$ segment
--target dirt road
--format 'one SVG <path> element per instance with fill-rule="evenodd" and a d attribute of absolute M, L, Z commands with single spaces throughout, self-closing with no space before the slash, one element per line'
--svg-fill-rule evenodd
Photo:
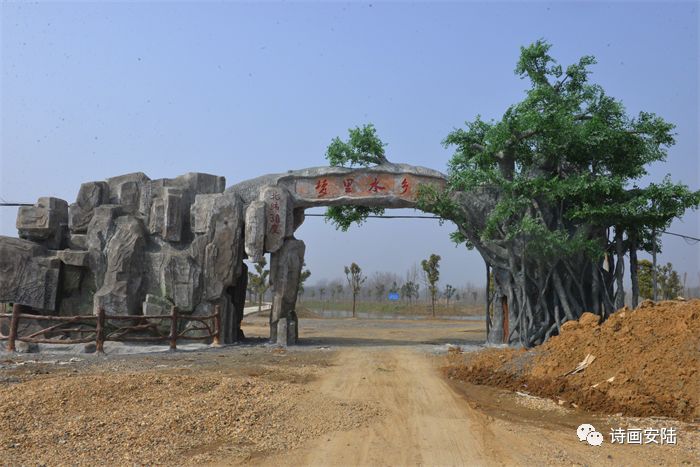
<path fill-rule="evenodd" d="M 276 456 L 267 460 L 262 464 L 275 465 L 474 465 L 506 461 L 499 452 L 493 452 L 491 434 L 484 427 L 479 418 L 448 385 L 440 376 L 425 353 L 407 348 L 344 349 L 338 357 L 335 368 L 319 382 L 319 391 L 328 397 L 342 397 L 349 400 L 372 401 L 382 408 L 386 415 L 370 426 L 357 430 L 329 434 L 290 456 Z"/>

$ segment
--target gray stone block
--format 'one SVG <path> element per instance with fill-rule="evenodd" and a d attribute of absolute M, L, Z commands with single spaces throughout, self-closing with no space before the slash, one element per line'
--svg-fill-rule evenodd
<path fill-rule="evenodd" d="M 79 251 L 67 249 L 65 250 L 60 250 L 56 252 L 56 255 L 64 264 L 74 266 L 83 267 L 87 266 L 89 253 L 86 251 Z"/>
<path fill-rule="evenodd" d="M 16 303 L 40 310 L 56 311 L 56 300 L 59 282 L 60 261 L 47 258 L 48 251 L 43 247 L 33 242 L 22 239 L 0 236 L 0 302 L 7 302 Z"/>
<path fill-rule="evenodd" d="M 285 239 L 288 235 L 288 229 L 291 233 L 293 227 L 289 222 L 292 215 L 292 209 L 291 198 L 287 189 L 282 187 L 271 186 L 263 188 L 260 192 L 260 196 L 259 200 L 265 202 L 266 206 L 265 211 L 266 214 L 265 251 L 270 252 L 275 252 L 281 247 Z"/>
<path fill-rule="evenodd" d="M 197 303 L 199 297 L 200 269 L 191 257 L 184 255 L 175 255 L 165 259 L 163 267 L 161 277 L 162 294 L 169 299 L 182 311 L 193 311 Z"/>
<path fill-rule="evenodd" d="M 88 182 L 81 185 L 76 201 L 69 206 L 68 217 L 69 227 L 71 232 L 82 233 L 86 232 L 94 211 L 95 207 L 109 202 L 109 185 L 105 182 Z"/>
<path fill-rule="evenodd" d="M 109 239 L 105 248 L 106 264 L 103 282 L 100 288 L 96 293 L 94 299 L 94 309 L 104 308 L 107 313 L 120 315 L 135 314 L 141 310 L 142 296 L 141 289 L 144 264 L 145 234 L 141 221 L 133 216 L 123 216 L 116 219 L 114 223 L 114 233 Z"/>
<path fill-rule="evenodd" d="M 38 199 L 37 203 L 32 206 L 21 206 L 18 211 L 16 225 L 20 238 L 31 240 L 41 244 L 51 249 L 59 249 L 62 245 L 68 222 L 68 206 L 67 202 L 61 199 L 50 197 L 43 197 Z"/>
<path fill-rule="evenodd" d="M 190 223 L 193 234 L 205 234 L 209 230 L 212 210 L 216 199 L 220 198 L 224 195 L 218 194 L 200 194 L 195 196 L 195 201 L 190 210 Z"/>
<path fill-rule="evenodd" d="M 68 239 L 68 248 L 75 250 L 87 250 L 87 234 L 81 234 L 71 233 Z"/>
<path fill-rule="evenodd" d="M 164 240 L 174 242 L 180 242 L 183 228 L 183 214 L 185 203 L 183 199 L 182 190 L 169 188 L 164 192 L 164 216 L 163 229 L 161 235 Z"/>
<path fill-rule="evenodd" d="M 254 262 L 258 262 L 262 259 L 264 255 L 266 224 L 266 213 L 265 208 L 267 204 L 263 201 L 254 201 L 248 207 L 246 211 L 245 226 L 245 251 L 249 258 Z"/>

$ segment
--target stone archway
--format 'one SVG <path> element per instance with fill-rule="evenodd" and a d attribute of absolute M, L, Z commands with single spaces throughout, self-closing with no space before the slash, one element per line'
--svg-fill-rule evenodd
<path fill-rule="evenodd" d="M 111 315 L 163 315 L 174 305 L 184 314 L 209 315 L 217 305 L 222 311 L 222 342 L 231 343 L 241 338 L 240 325 L 242 319 L 247 279 L 246 257 L 257 263 L 266 252 L 271 254 L 271 280 L 274 299 L 270 319 L 270 337 L 281 345 L 294 344 L 299 336 L 295 311 L 297 288 L 305 251 L 305 244 L 293 235 L 304 220 L 304 209 L 316 206 L 351 205 L 388 208 L 415 208 L 419 185 L 432 185 L 440 189 L 447 183 L 444 174 L 427 168 L 388 163 L 368 168 L 319 167 L 268 175 L 242 182 L 225 189 L 225 178 L 193 172 L 175 178 L 151 179 L 143 173 L 127 174 L 81 185 L 76 201 L 71 204 L 56 198 L 40 198 L 35 205 L 18 209 L 17 226 L 20 238 L 0 237 L 0 302 L 10 302 L 29 307 L 44 314 L 79 315 L 104 309 Z"/>
<path fill-rule="evenodd" d="M 297 298 L 298 283 L 304 258 L 305 248 L 303 241 L 296 239 L 294 233 L 304 220 L 304 210 L 309 207 L 343 205 L 354 205 L 387 208 L 407 208 L 416 207 L 418 189 L 419 185 L 431 185 L 441 190 L 446 183 L 445 175 L 430 169 L 402 164 L 384 164 L 368 168 L 352 169 L 337 167 L 320 167 L 264 176 L 237 184 L 227 189 L 226 193 L 234 193 L 240 196 L 246 206 L 245 217 L 245 252 L 252 261 L 259 261 L 265 253 L 271 253 L 270 278 L 273 297 L 272 309 L 270 315 L 270 339 L 282 345 L 295 344 L 298 338 L 298 320 L 295 310 Z"/>

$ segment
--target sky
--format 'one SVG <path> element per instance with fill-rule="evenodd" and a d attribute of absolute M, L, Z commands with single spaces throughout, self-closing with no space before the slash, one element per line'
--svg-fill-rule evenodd
<path fill-rule="evenodd" d="M 565 66 L 588 54 L 598 58 L 591 79 L 625 104 L 630 114 L 651 110 L 677 125 L 677 141 L 666 162 L 652 165 L 644 182 L 660 180 L 667 174 L 695 189 L 699 189 L 698 2 L 513 2 L 387 3 L 377 1 L 344 3 L 123 2 L 109 3 L 3 2 L 0 6 L 0 196 L 6 202 L 34 202 L 39 196 L 55 196 L 73 202 L 81 183 L 140 170 L 152 178 L 173 177 L 193 170 L 225 176 L 228 185 L 264 174 L 324 164 L 324 151 L 334 136 L 346 137 L 348 128 L 373 122 L 391 160 L 445 171 L 452 151 L 440 145 L 446 134 L 477 116 L 499 118 L 508 106 L 521 100 L 527 84 L 512 73 L 521 47 L 543 37 L 554 45 L 550 53 Z M 295 235 L 306 242 L 306 264 L 313 273 L 308 283 L 343 276 L 343 266 L 356 261 L 366 272 L 391 271 L 403 275 L 408 268 L 433 253 L 442 255 L 441 284 L 484 284 L 484 264 L 477 253 L 451 243 L 448 236 L 454 227 L 431 220 L 372 220 L 343 234 L 321 219 L 309 217 Z M 682 239 L 666 236 L 659 261 L 671 261 L 692 286 L 699 282 L 700 244 L 689 245 Z M 700 237 L 700 216 L 693 212 L 674 222 L 669 231 Z M 15 236 L 16 208 L 0 208 L 0 235 Z"/>

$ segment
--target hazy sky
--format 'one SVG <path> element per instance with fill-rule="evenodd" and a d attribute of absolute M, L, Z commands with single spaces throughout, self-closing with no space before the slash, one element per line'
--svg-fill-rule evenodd
<path fill-rule="evenodd" d="M 263 174 L 324 164 L 324 150 L 335 135 L 345 136 L 349 127 L 372 121 L 386 143 L 389 160 L 444 170 L 451 153 L 439 144 L 449 131 L 478 114 L 490 119 L 500 117 L 507 106 L 522 99 L 525 83 L 512 74 L 521 46 L 543 37 L 554 44 L 552 54 L 565 65 L 588 53 L 599 58 L 592 79 L 625 103 L 630 113 L 652 110 L 677 125 L 677 144 L 670 152 L 668 162 L 651 167 L 649 179 L 660 180 L 666 173 L 698 190 L 698 3 L 589 2 L 585 3 L 285 3 L 1 3 L 0 196 L 7 201 L 34 202 L 38 196 L 52 195 L 74 202 L 80 183 L 139 170 L 156 179 L 196 171 L 225 175 L 228 185 Z M 296 234 L 307 243 L 307 263 L 315 280 L 342 276 L 343 265 L 355 261 L 367 271 L 403 271 L 435 251 L 443 257 L 443 284 L 483 283 L 484 266 L 480 256 L 448 241 L 451 226 L 423 220 L 371 220 L 364 226 L 342 234 L 318 218 L 309 218 Z M 661 261 L 672 261 L 681 273 L 688 272 L 689 283 L 697 284 L 700 247 L 666 236 Z M 699 217 L 692 213 L 669 230 L 700 237 Z M 0 208 L 0 235 L 15 235 L 15 208 Z"/>

